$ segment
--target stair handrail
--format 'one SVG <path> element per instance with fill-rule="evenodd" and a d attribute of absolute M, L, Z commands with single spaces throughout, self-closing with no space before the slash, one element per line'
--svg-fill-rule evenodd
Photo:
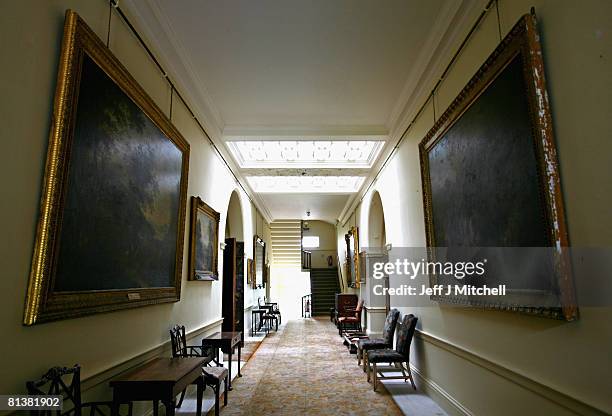
<path fill-rule="evenodd" d="M 303 318 L 307 317 L 305 316 L 307 313 L 309 318 L 312 314 L 311 315 L 312 305 L 312 293 L 310 293 L 303 296 L 302 297 L 302 318 Z"/>
<path fill-rule="evenodd" d="M 337 257 L 338 270 L 338 274 L 337 278 L 339 279 L 340 283 L 340 293 L 343 293 L 344 291 L 344 281 L 342 273 L 342 265 L 341 265 L 339 256 L 337 253 L 336 257 Z"/>

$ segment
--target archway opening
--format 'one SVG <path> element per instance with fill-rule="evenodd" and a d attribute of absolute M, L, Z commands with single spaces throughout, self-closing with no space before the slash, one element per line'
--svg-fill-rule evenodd
<path fill-rule="evenodd" d="M 225 246 L 223 252 L 222 309 L 222 314 L 223 318 L 222 329 L 225 332 L 242 332 L 243 336 L 245 327 L 244 318 L 244 253 L 243 214 L 239 196 L 236 191 L 233 191 L 230 197 L 227 213 L 225 231 Z"/>

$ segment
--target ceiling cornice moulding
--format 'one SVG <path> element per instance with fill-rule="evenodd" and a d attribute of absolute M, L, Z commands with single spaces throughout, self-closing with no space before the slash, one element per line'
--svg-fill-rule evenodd
<path fill-rule="evenodd" d="M 168 73 L 182 88 L 181 93 L 193 106 L 211 138 L 219 140 L 222 136 L 222 132 L 224 128 L 224 122 L 218 109 L 213 102 L 203 82 L 195 70 L 191 61 L 182 44 L 177 38 L 171 26 L 165 18 L 157 0 L 123 0 L 122 4 L 134 18 L 137 22 L 137 26 L 152 43 L 152 48 Z"/>

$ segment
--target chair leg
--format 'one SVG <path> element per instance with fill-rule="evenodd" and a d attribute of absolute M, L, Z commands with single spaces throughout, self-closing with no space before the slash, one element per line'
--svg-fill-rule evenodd
<path fill-rule="evenodd" d="M 367 382 L 370 382 L 371 371 L 371 367 L 369 363 L 368 362 L 367 369 L 365 370 L 366 372 L 367 378 Z"/>
<path fill-rule="evenodd" d="M 215 394 L 215 415 L 218 416 L 219 416 L 220 412 L 219 405 L 219 398 L 220 382 L 218 381 L 215 386 L 214 390 Z"/>
<path fill-rule="evenodd" d="M 378 378 L 377 373 L 377 367 L 376 363 L 374 363 L 372 364 L 373 368 L 372 370 L 373 372 L 373 390 L 376 391 L 377 387 Z"/>
<path fill-rule="evenodd" d="M 367 351 L 364 351 L 365 354 L 363 354 L 363 371 L 366 372 L 368 364 L 367 361 Z"/>
<path fill-rule="evenodd" d="M 224 395 L 224 406 L 227 406 L 228 400 L 228 392 L 229 394 L 228 387 L 228 377 L 225 377 L 224 382 L 224 390 L 225 388 Z"/>
<path fill-rule="evenodd" d="M 414 390 L 416 390 L 416 385 L 415 385 L 413 377 L 411 371 L 409 362 L 407 362 L 407 369 L 410 379 L 411 384 Z"/>
<path fill-rule="evenodd" d="M 361 366 L 361 358 L 362 350 L 358 348 L 357 349 L 357 354 L 358 366 Z"/>

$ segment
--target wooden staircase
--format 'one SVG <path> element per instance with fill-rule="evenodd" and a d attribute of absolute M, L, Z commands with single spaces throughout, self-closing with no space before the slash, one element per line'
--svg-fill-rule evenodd
<path fill-rule="evenodd" d="M 337 268 L 312 268 L 310 271 L 310 275 L 312 298 L 312 315 L 315 316 L 329 315 L 330 308 L 334 307 L 335 301 L 335 294 L 340 292 L 338 280 L 338 272 Z"/>

